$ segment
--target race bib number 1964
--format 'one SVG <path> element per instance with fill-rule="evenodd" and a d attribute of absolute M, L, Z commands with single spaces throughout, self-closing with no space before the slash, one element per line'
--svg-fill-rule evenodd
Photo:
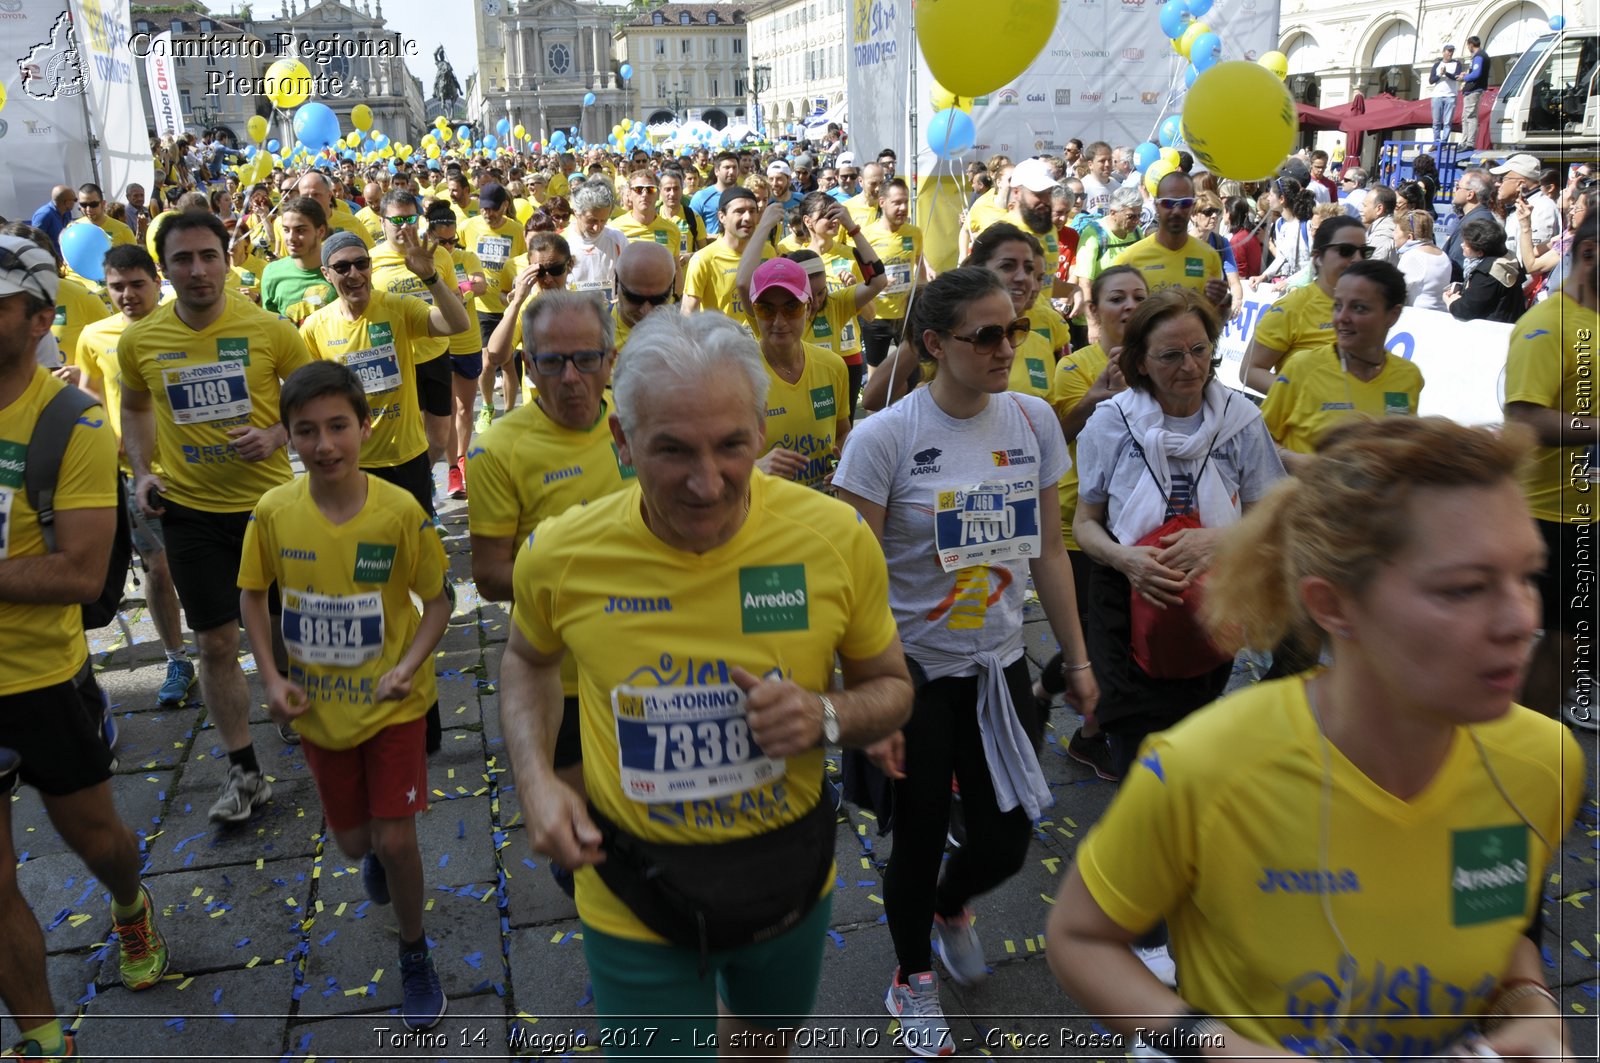
<path fill-rule="evenodd" d="M 957 489 L 938 491 L 935 518 L 935 545 L 942 570 L 950 572 L 974 565 L 1029 559 L 1039 556 L 1041 542 L 1038 519 L 1038 483 L 1031 479 L 991 481 Z"/>
<path fill-rule="evenodd" d="M 768 758 L 753 739 L 745 712 L 745 693 L 732 683 L 691 687 L 651 687 L 619 686 L 611 692 L 618 742 L 621 787 L 625 796 L 639 803 L 708 799 L 751 789 L 784 776 L 785 760 Z"/>

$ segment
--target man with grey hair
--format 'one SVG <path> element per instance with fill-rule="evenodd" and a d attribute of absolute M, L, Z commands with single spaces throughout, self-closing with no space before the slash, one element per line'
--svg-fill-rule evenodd
<path fill-rule="evenodd" d="M 1463 172 L 1457 180 L 1452 196 L 1454 207 L 1460 217 L 1442 248 L 1456 266 L 1455 275 L 1459 278 L 1464 262 L 1464 254 L 1460 236 L 1462 228 L 1469 221 L 1480 218 L 1490 221 L 1497 225 L 1501 224 L 1491 207 L 1495 194 L 1495 180 L 1486 170 L 1476 168 Z"/>
<path fill-rule="evenodd" d="M 1342 204 L 1346 213 L 1358 219 L 1362 218 L 1365 207 L 1365 201 L 1369 193 L 1368 185 L 1369 177 L 1367 171 L 1358 166 L 1351 165 L 1344 168 L 1341 179 Z"/>
<path fill-rule="evenodd" d="M 572 266 L 568 273 L 568 285 L 572 290 L 601 292 L 608 299 L 614 284 L 616 263 L 628 241 L 621 232 L 607 224 L 612 216 L 616 201 L 614 193 L 607 180 L 584 181 L 571 195 L 572 219 L 565 233 L 572 255 Z"/>
<path fill-rule="evenodd" d="M 651 1015 L 665 1044 L 731 1044 L 803 1021 L 815 1005 L 834 877 L 834 810 L 821 793 L 826 748 L 868 746 L 896 730 L 910 716 L 911 686 L 887 598 L 887 569 L 874 533 L 841 502 L 755 470 L 763 446 L 767 377 L 756 342 L 719 314 L 653 314 L 636 330 L 618 370 L 609 425 L 618 458 L 637 472 L 626 489 L 542 523 L 515 563 L 513 622 L 500 676 L 503 725 L 534 850 L 576 870 L 576 898 L 603 1037 L 630 1029 L 628 1016 Z M 561 666 L 568 654 L 576 660 L 587 800 L 559 778 L 550 757 L 561 714 Z M 843 690 L 831 689 L 835 654 L 843 665 Z"/>

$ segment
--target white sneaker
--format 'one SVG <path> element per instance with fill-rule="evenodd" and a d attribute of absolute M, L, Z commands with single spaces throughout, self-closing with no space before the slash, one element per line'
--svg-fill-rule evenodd
<path fill-rule="evenodd" d="M 239 823 L 247 821 L 255 809 L 269 800 L 272 794 L 271 785 L 260 772 L 247 772 L 240 765 L 231 765 L 219 797 L 209 810 L 209 819 L 214 822 Z"/>
<path fill-rule="evenodd" d="M 1170 955 L 1169 948 L 1165 945 L 1152 948 L 1133 947 L 1133 952 L 1144 965 L 1165 985 L 1172 988 L 1176 987 L 1177 981 L 1175 964 Z"/>
<path fill-rule="evenodd" d="M 913 974 L 907 982 L 902 982 L 898 967 L 885 998 L 886 1010 L 900 1021 L 900 1037 L 904 1047 L 919 1056 L 936 1057 L 951 1055 L 955 1050 L 953 1038 L 939 1003 L 937 982 L 931 971 Z"/>

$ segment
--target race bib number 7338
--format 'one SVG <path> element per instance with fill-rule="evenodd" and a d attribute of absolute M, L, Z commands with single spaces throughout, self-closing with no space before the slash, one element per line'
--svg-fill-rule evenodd
<path fill-rule="evenodd" d="M 743 691 L 732 683 L 692 687 L 616 687 L 611 694 L 618 740 L 621 786 L 628 799 L 642 803 L 713 798 L 750 789 L 784 776 L 785 760 L 767 758 L 750 733 Z"/>

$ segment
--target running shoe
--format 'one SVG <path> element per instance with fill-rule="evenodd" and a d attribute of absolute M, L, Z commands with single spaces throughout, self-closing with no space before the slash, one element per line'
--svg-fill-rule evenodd
<path fill-rule="evenodd" d="M 386 876 L 386 868 L 373 852 L 369 851 L 363 858 L 361 866 L 362 883 L 369 898 L 378 905 L 388 905 L 391 899 Z"/>
<path fill-rule="evenodd" d="M 1176 988 L 1177 983 L 1176 968 L 1168 947 L 1164 945 L 1151 948 L 1134 947 L 1133 951 L 1140 961 L 1166 986 Z"/>
<path fill-rule="evenodd" d="M 161 707 L 172 708 L 181 705 L 185 700 L 196 679 L 196 670 L 194 664 L 186 658 L 168 660 L 166 677 L 158 693 L 158 702 Z"/>
<path fill-rule="evenodd" d="M 209 817 L 212 822 L 239 823 L 247 821 L 255 809 L 269 800 L 272 794 L 271 785 L 260 772 L 247 772 L 241 765 L 231 765 L 218 798 L 209 811 Z"/>
<path fill-rule="evenodd" d="M 475 432 L 480 434 L 487 431 L 494 421 L 496 414 L 495 408 L 492 402 L 486 402 L 482 407 L 477 415 L 474 426 Z"/>
<path fill-rule="evenodd" d="M 140 885 L 142 912 L 127 920 L 113 918 L 119 945 L 119 959 L 121 980 L 126 987 L 135 991 L 146 989 L 156 984 L 167 970 L 169 963 L 169 950 L 161 934 L 153 925 L 153 906 L 147 886 Z"/>
<path fill-rule="evenodd" d="M 441 518 L 435 513 L 432 519 L 433 528 L 442 543 L 447 539 L 447 530 L 443 523 Z"/>
<path fill-rule="evenodd" d="M 78 1063 L 80 1058 L 76 1050 L 75 1035 L 69 1032 L 63 1032 L 65 1047 L 60 1055 L 45 1055 L 37 1040 L 20 1041 L 0 1054 L 0 1059 L 22 1063 Z"/>
<path fill-rule="evenodd" d="M 1111 782 L 1119 781 L 1120 776 L 1115 772 L 1109 742 L 1103 734 L 1085 738 L 1081 728 L 1074 733 L 1066 747 L 1067 756 L 1091 768 L 1100 779 Z"/>
<path fill-rule="evenodd" d="M 975 929 L 973 913 L 970 908 L 964 908 L 961 915 L 947 919 L 936 914 L 934 918 L 933 937 L 934 948 L 946 969 L 959 985 L 972 986 L 982 982 L 989 972 L 984 958 L 982 946 Z"/>
<path fill-rule="evenodd" d="M 295 746 L 301 744 L 301 737 L 291 723 L 277 723 L 276 728 L 277 732 L 284 743 L 288 745 Z"/>
<path fill-rule="evenodd" d="M 952 1055 L 955 1048 L 951 1031 L 939 1003 L 937 983 L 931 971 L 911 975 L 908 983 L 902 981 L 898 967 L 885 998 L 885 1009 L 901 1023 L 900 1037 L 905 1048 L 919 1056 L 936 1057 Z"/>
<path fill-rule="evenodd" d="M 447 493 L 453 499 L 461 500 L 467 497 L 463 470 L 464 466 L 464 458 L 460 463 L 451 465 L 447 471 Z"/>
<path fill-rule="evenodd" d="M 402 1017 L 407 1028 L 413 1031 L 425 1031 L 437 1025 L 447 1010 L 448 1001 L 444 993 L 429 950 L 424 948 L 414 952 L 402 953 L 400 959 L 403 992 Z"/>

